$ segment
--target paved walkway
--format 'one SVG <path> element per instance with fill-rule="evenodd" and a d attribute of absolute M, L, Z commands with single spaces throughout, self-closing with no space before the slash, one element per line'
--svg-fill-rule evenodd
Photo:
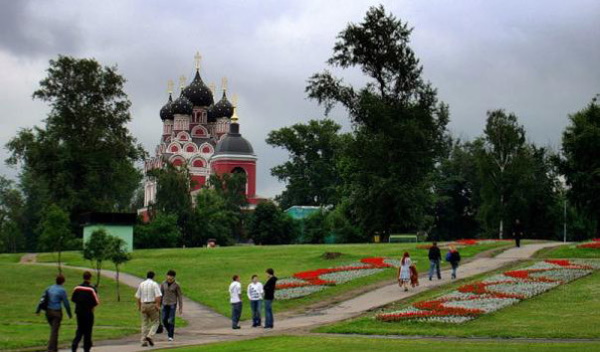
<path fill-rule="evenodd" d="M 307 329 L 348 319 L 358 316 L 368 311 L 449 283 L 450 270 L 443 270 L 442 275 L 443 279 L 434 281 L 422 280 L 420 286 L 407 292 L 401 291 L 397 284 L 388 285 L 360 295 L 356 297 L 332 306 L 303 313 L 293 317 L 276 320 L 276 330 L 265 330 L 261 328 L 251 328 L 248 322 L 243 322 L 241 330 L 231 330 L 229 320 L 209 309 L 188 299 L 184 301 L 185 312 L 184 317 L 189 323 L 188 327 L 176 330 L 176 341 L 167 343 L 165 334 L 157 335 L 155 348 L 165 348 L 189 345 L 196 345 L 253 338 L 263 336 L 298 333 Z M 540 249 L 561 245 L 563 243 L 553 242 L 524 245 L 520 248 L 511 248 L 492 258 L 478 258 L 458 268 L 458 278 L 466 278 L 485 273 L 522 260 L 528 259 Z M 150 348 L 139 346 L 139 337 L 132 336 L 124 339 L 97 342 L 93 350 L 97 352 L 122 352 L 145 351 Z M 138 285 L 141 279 L 127 274 L 121 274 L 122 282 L 133 287 Z M 103 270 L 103 276 L 114 277 L 114 272 Z M 75 268 L 82 270 L 87 268 Z"/>

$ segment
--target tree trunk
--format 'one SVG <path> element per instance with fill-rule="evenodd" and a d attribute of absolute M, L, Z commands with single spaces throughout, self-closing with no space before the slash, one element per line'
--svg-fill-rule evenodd
<path fill-rule="evenodd" d="M 116 276 L 117 294 L 117 301 L 120 302 L 120 290 L 119 273 L 119 267 L 120 266 L 116 265 Z"/>
<path fill-rule="evenodd" d="M 100 287 L 99 286 L 100 280 L 101 267 L 101 263 L 97 263 L 96 266 L 96 273 L 97 271 L 96 280 L 96 288 Z"/>
<path fill-rule="evenodd" d="M 62 274 L 61 257 L 61 250 L 59 250 L 58 253 L 58 268 L 59 274 Z"/>
<path fill-rule="evenodd" d="M 504 196 L 505 195 L 501 194 L 500 199 L 500 214 L 499 233 L 499 239 L 503 239 L 503 213 L 504 207 L 503 209 Z"/>

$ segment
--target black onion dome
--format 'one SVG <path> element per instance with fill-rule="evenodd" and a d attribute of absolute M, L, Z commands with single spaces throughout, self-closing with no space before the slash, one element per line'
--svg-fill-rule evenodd
<path fill-rule="evenodd" d="M 206 110 L 207 116 L 207 122 L 216 122 L 216 118 L 214 114 L 213 113 L 214 105 L 210 107 L 209 106 Z"/>
<path fill-rule="evenodd" d="M 176 99 L 172 104 L 172 110 L 173 114 L 190 115 L 193 113 L 193 104 L 184 96 L 182 91 L 182 93 L 179 98 Z"/>
<path fill-rule="evenodd" d="M 172 104 L 173 102 L 171 94 L 169 94 L 169 98 L 167 103 L 161 108 L 160 112 L 160 116 L 161 120 L 172 120 L 174 117 Z"/>
<path fill-rule="evenodd" d="M 243 138 L 239 132 L 239 124 L 233 122 L 230 126 L 230 131 L 222 140 L 217 143 L 215 150 L 215 155 L 222 154 L 233 154 L 254 155 L 253 148 L 251 144 L 244 138 Z"/>
<path fill-rule="evenodd" d="M 224 117 L 231 118 L 234 109 L 232 104 L 231 104 L 227 98 L 225 91 L 223 91 L 223 95 L 220 101 L 216 103 L 212 109 L 212 113 L 215 119 L 217 118 Z"/>
<path fill-rule="evenodd" d="M 204 83 L 201 78 L 198 69 L 197 71 L 194 80 L 183 90 L 183 94 L 192 102 L 193 106 L 211 106 L 214 102 L 213 95 L 210 89 Z"/>

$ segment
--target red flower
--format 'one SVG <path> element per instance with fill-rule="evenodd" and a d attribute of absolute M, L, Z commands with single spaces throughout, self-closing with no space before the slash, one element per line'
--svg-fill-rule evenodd
<path fill-rule="evenodd" d="M 583 244 L 578 245 L 577 248 L 581 248 L 596 249 L 600 249 L 600 239 L 594 239 L 593 242 L 591 242 Z"/>

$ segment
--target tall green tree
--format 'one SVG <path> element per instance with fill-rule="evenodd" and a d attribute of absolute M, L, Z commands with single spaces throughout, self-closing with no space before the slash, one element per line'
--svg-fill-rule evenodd
<path fill-rule="evenodd" d="M 482 201 L 479 217 L 486 226 L 486 230 L 491 233 L 495 222 L 499 238 L 503 238 L 506 229 L 507 211 L 507 202 L 519 196 L 519 188 L 513 186 L 517 184 L 517 179 L 527 166 L 523 163 L 526 149 L 525 130 L 518 122 L 516 115 L 506 113 L 502 110 L 489 111 L 483 138 L 478 142 L 480 147 L 477 153 L 478 170 L 482 184 L 480 192 Z"/>
<path fill-rule="evenodd" d="M 159 212 L 152 217 L 149 223 L 138 223 L 134 228 L 134 246 L 136 249 L 153 248 L 171 248 L 182 244 L 182 237 L 180 228 L 178 224 L 178 217 L 173 214 L 167 214 Z"/>
<path fill-rule="evenodd" d="M 438 165 L 436 169 L 434 186 L 435 196 L 434 216 L 435 224 L 432 237 L 438 240 L 450 240 L 460 238 L 471 238 L 477 236 L 480 228 L 476 217 L 477 213 L 480 182 L 477 176 L 477 166 L 473 143 L 467 143 L 457 140 L 452 142 L 452 146 L 447 156 Z"/>
<path fill-rule="evenodd" d="M 76 243 L 74 234 L 71 230 L 69 217 L 68 213 L 56 205 L 52 204 L 48 209 L 41 224 L 40 238 L 39 243 L 39 250 L 44 251 L 55 251 L 58 255 L 57 263 L 59 272 L 62 273 L 61 258 L 62 251 L 66 249 L 73 249 Z"/>
<path fill-rule="evenodd" d="M 563 133 L 562 142 L 562 158 L 559 164 L 560 172 L 564 175 L 567 185 L 570 189 L 568 193 L 569 199 L 582 213 L 595 223 L 594 235 L 600 235 L 599 223 L 600 225 L 600 106 L 598 102 L 598 95 L 586 107 L 576 113 L 569 116 L 569 124 Z"/>
<path fill-rule="evenodd" d="M 80 213 L 88 211 L 106 211 L 127 210 L 134 192 L 142 176 L 133 163 L 144 158 L 144 150 L 130 134 L 126 124 L 132 119 L 129 110 L 131 104 L 123 89 L 125 80 L 117 71 L 116 67 L 104 67 L 94 59 L 79 59 L 61 55 L 56 60 L 50 60 L 47 77 L 40 82 L 40 88 L 33 93 L 33 98 L 49 103 L 51 108 L 43 127 L 26 128 L 21 131 L 6 145 L 11 154 L 7 161 L 10 165 L 21 165 L 21 184 L 28 203 L 45 203 L 41 204 L 29 204 L 39 218 L 38 209 L 42 209 L 50 203 L 56 204 L 70 213 L 73 221 Z"/>
<path fill-rule="evenodd" d="M 24 234 L 25 222 L 25 218 L 24 199 L 22 193 L 16 187 L 13 181 L 9 180 L 0 175 L 0 252 L 10 252 L 14 253 L 23 249 L 25 245 L 25 238 Z"/>
<path fill-rule="evenodd" d="M 337 160 L 336 156 L 340 147 L 340 140 L 339 131 L 341 126 L 329 119 L 322 120 L 311 120 L 305 124 L 296 124 L 276 130 L 270 132 L 266 141 L 269 145 L 285 149 L 289 154 L 289 161 L 271 168 L 271 174 L 279 180 L 286 183 L 286 188 L 277 199 L 283 209 L 296 205 L 332 205 L 338 202 L 337 189 L 340 183 L 340 178 L 336 164 Z"/>
<path fill-rule="evenodd" d="M 236 237 L 240 237 L 240 234 L 236 232 L 241 221 L 241 211 L 237 208 L 233 208 L 223 196 L 213 188 L 202 188 L 196 197 L 196 205 L 194 209 L 194 214 L 190 223 L 191 229 L 191 236 L 186 239 L 186 245 L 191 246 L 201 246 L 206 245 L 208 239 L 215 239 L 219 245 L 227 245 L 235 243 Z"/>
<path fill-rule="evenodd" d="M 324 105 L 327 113 L 335 104 L 340 104 L 348 110 L 354 129 L 353 135 L 344 146 L 344 157 L 339 163 L 343 184 L 342 193 L 347 197 L 352 218 L 367 233 L 379 232 L 386 234 L 399 230 L 413 230 L 424 226 L 427 212 L 433 201 L 431 190 L 434 165 L 447 147 L 446 128 L 449 117 L 447 106 L 438 102 L 436 90 L 422 78 L 422 67 L 409 44 L 412 30 L 408 25 L 385 11 L 383 6 L 369 8 L 363 22 L 358 24 L 350 23 L 339 35 L 327 64 L 344 69 L 359 68 L 369 81 L 365 87 L 357 89 L 327 71 L 312 76 L 306 89 L 309 97 Z"/>

